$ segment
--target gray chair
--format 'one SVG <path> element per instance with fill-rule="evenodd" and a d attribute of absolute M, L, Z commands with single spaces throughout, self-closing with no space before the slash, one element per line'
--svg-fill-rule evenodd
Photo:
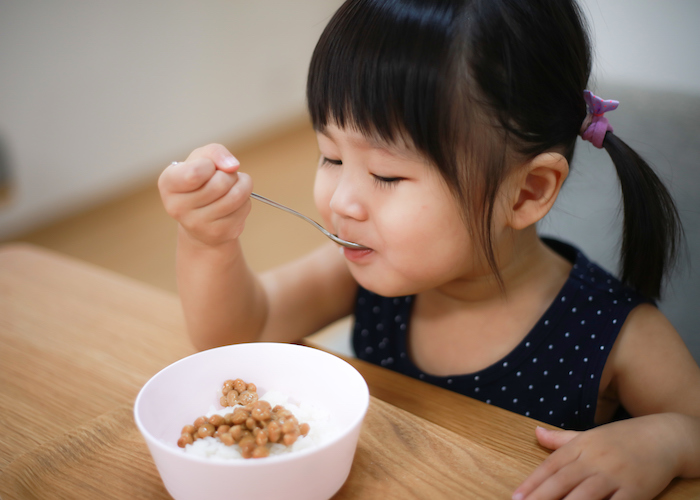
<path fill-rule="evenodd" d="M 680 333 L 696 360 L 700 363 L 700 315 L 697 308 L 700 303 L 700 118 L 700 96 L 695 96 L 609 85 L 601 85 L 591 90 L 605 99 L 618 99 L 621 103 L 619 108 L 607 115 L 617 135 L 647 160 L 669 188 L 677 204 L 686 235 L 687 247 L 674 274 L 668 282 L 659 306 Z M 617 271 L 621 226 L 621 200 L 617 178 L 611 161 L 605 150 L 599 150 L 587 142 L 579 141 L 570 175 L 554 208 L 539 225 L 539 234 L 557 237 L 577 245 L 593 260 L 613 273 Z"/>

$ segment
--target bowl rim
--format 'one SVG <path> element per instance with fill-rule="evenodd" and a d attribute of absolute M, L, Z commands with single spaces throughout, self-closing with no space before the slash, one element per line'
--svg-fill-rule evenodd
<path fill-rule="evenodd" d="M 136 425 L 149 446 L 153 445 L 171 455 L 176 456 L 196 463 L 238 467 L 261 467 L 267 464 L 278 463 L 293 460 L 317 453 L 333 445 L 343 439 L 362 423 L 368 410 L 370 399 L 369 389 L 366 381 L 357 369 L 342 358 L 326 351 L 309 346 L 282 342 L 248 342 L 217 347 L 192 354 L 178 360 L 164 367 L 151 377 L 141 388 L 135 400 L 133 412 Z M 153 435 L 146 429 L 139 416 L 139 409 L 144 391 L 161 373 L 191 358 L 205 355 L 211 351 L 250 344 L 265 345 L 288 346 L 293 349 L 311 349 L 324 356 L 330 356 L 350 367 L 362 382 L 362 409 L 358 416 L 341 431 L 337 433 L 329 440 L 321 444 L 293 452 L 270 456 L 259 459 L 246 459 L 211 457 L 204 457 L 187 453 L 182 449 L 169 446 Z"/>

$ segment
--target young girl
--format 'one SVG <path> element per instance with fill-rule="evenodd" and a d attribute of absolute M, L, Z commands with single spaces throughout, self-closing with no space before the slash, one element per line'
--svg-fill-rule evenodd
<path fill-rule="evenodd" d="M 575 0 L 348 0 L 331 20 L 314 51 L 306 95 L 321 154 L 315 186 L 315 200 L 327 227 L 344 239 L 359 243 L 367 249 L 340 249 L 332 242 L 303 258 L 257 277 L 247 266 L 238 240 L 250 208 L 251 178 L 239 171 L 238 161 L 220 145 L 205 146 L 165 170 L 158 182 L 166 209 L 179 222 L 178 281 L 189 332 L 198 348 L 258 340 L 295 341 L 354 311 L 353 344 L 358 357 L 566 429 L 535 431 L 540 444 L 556 450 L 512 495 L 517 499 L 587 498 L 643 499 L 655 497 L 675 476 L 700 477 L 700 371 L 672 326 L 654 306 L 681 234 L 674 203 L 652 170 L 613 133 L 603 113 L 616 105 L 585 92 L 591 67 L 589 42 Z M 607 150 L 619 174 L 625 216 L 620 281 L 585 258 L 575 247 L 538 237 L 535 225 L 551 208 L 566 179 L 578 135 Z"/>

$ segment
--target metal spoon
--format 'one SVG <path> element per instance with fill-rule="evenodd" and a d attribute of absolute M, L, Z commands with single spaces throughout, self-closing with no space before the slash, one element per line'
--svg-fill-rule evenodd
<path fill-rule="evenodd" d="M 319 224 L 311 219 L 294 210 L 255 193 L 251 193 L 250 197 L 257 200 L 287 212 L 305 220 L 314 226 L 333 241 L 345 247 L 355 249 L 365 249 L 368 248 L 356 243 L 344 240 L 333 234 L 328 231 Z"/>

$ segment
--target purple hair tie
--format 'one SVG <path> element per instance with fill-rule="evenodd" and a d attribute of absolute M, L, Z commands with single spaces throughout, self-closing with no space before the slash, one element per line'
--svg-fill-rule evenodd
<path fill-rule="evenodd" d="M 603 147 L 603 142 L 607 131 L 614 131 L 607 118 L 605 118 L 604 113 L 615 110 L 618 106 L 619 102 L 615 100 L 604 100 L 596 96 L 588 90 L 584 90 L 584 98 L 587 104 L 587 115 L 582 125 L 580 134 L 583 139 L 590 142 L 599 149 Z"/>

